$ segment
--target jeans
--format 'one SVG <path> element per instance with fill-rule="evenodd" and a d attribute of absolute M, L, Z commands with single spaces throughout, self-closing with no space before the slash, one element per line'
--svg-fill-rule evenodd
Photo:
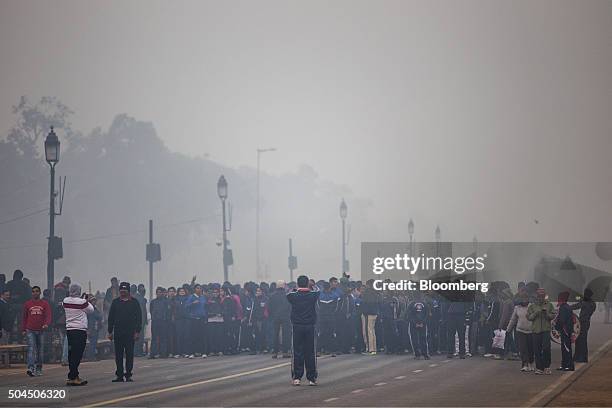
<path fill-rule="evenodd" d="M 38 371 L 39 373 L 42 369 L 43 359 L 43 341 L 44 336 L 42 331 L 27 330 L 26 334 L 27 338 L 28 347 L 27 358 L 27 362 L 28 370 L 34 372 Z"/>
<path fill-rule="evenodd" d="M 95 359 L 96 357 L 96 352 L 98 337 L 98 331 L 96 330 L 91 330 L 88 335 L 89 339 L 89 343 L 87 349 L 86 355 L 88 359 Z"/>

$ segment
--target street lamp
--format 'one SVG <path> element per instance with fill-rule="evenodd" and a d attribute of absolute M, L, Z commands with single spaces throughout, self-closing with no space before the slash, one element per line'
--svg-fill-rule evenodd
<path fill-rule="evenodd" d="M 60 154 L 60 142 L 52 126 L 49 133 L 46 138 L 44 143 L 45 151 L 45 158 L 50 167 L 50 187 L 49 228 L 47 270 L 47 288 L 52 291 L 54 286 L 54 261 L 57 257 L 56 246 L 57 241 L 54 232 L 54 225 L 56 213 L 55 208 L 55 165 L 59 162 Z"/>
<path fill-rule="evenodd" d="M 257 170 L 256 193 L 256 275 L 259 279 L 260 275 L 260 157 L 262 153 L 276 151 L 276 148 L 266 148 L 262 149 L 258 148 L 257 151 Z"/>
<path fill-rule="evenodd" d="M 414 255 L 413 254 L 413 241 L 414 227 L 414 223 L 411 217 L 408 224 L 408 230 L 410 238 L 410 256 Z"/>
<path fill-rule="evenodd" d="M 228 195 L 228 186 L 225 178 L 222 174 L 218 180 L 217 187 L 217 192 L 222 204 L 222 224 L 223 230 L 222 234 L 223 262 L 223 270 L 224 282 L 228 282 L 228 273 L 229 259 L 227 245 L 227 238 L 226 215 L 226 207 L 225 203 Z"/>
<path fill-rule="evenodd" d="M 339 210 L 340 215 L 342 224 L 342 277 L 346 276 L 347 269 L 346 250 L 346 226 L 347 210 L 347 206 L 343 198 L 342 199 Z"/>

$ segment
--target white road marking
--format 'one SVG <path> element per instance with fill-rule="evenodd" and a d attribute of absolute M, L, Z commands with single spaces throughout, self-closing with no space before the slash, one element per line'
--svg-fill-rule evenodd
<path fill-rule="evenodd" d="M 418 370 L 413 370 L 413 373 L 419 373 L 423 371 L 422 369 L 416 369 Z"/>
<path fill-rule="evenodd" d="M 253 370 L 238 373 L 206 380 L 164 388 L 137 394 L 130 395 L 105 401 L 97 402 L 87 406 L 88 407 L 106 406 L 122 402 L 164 393 L 183 389 L 205 384 L 213 383 L 225 380 L 237 378 L 268 371 L 283 367 L 290 366 L 291 362 L 284 363 Z"/>
<path fill-rule="evenodd" d="M 400 380 L 406 378 L 406 376 L 399 376 L 395 377 L 395 379 Z"/>
<path fill-rule="evenodd" d="M 353 390 L 352 393 L 359 393 L 363 391 L 363 389 L 355 389 L 357 390 Z"/>
<path fill-rule="evenodd" d="M 331 397 L 333 398 L 329 398 L 325 400 L 323 401 L 325 402 L 330 402 L 340 399 L 337 397 Z"/>
<path fill-rule="evenodd" d="M 385 382 L 382 382 L 375 384 L 375 386 L 382 386 L 388 384 Z"/>

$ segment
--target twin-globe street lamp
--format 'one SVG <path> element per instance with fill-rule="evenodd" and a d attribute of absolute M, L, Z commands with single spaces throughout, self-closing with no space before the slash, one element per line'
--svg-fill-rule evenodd
<path fill-rule="evenodd" d="M 59 238 L 55 237 L 54 228 L 55 216 L 57 215 L 55 209 L 55 167 L 60 158 L 60 142 L 52 126 L 45 140 L 44 144 L 45 154 L 45 158 L 50 167 L 50 201 L 49 214 L 50 218 L 49 223 L 48 251 L 47 268 L 47 288 L 52 291 L 54 284 L 54 260 L 60 258 L 61 244 Z"/>

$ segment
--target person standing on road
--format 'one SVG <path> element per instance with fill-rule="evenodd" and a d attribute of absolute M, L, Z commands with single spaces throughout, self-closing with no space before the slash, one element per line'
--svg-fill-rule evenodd
<path fill-rule="evenodd" d="M 81 287 L 76 284 L 71 284 L 69 291 L 69 296 L 63 299 L 63 306 L 65 311 L 66 325 L 66 333 L 68 345 L 68 357 L 69 371 L 66 385 L 73 386 L 87 385 L 87 381 L 80 378 L 78 369 L 86 346 L 88 319 L 87 315 L 93 312 L 94 308 L 89 302 L 85 294 L 81 295 Z"/>
<path fill-rule="evenodd" d="M 371 279 L 366 282 L 366 285 L 361 297 L 360 310 L 362 314 L 362 322 L 361 326 L 366 350 L 365 354 L 376 355 L 377 351 L 377 346 L 375 328 L 376 321 L 380 310 L 381 300 L 379 293 L 373 288 L 374 279 Z"/>
<path fill-rule="evenodd" d="M 551 322 L 555 316 L 554 306 L 547 300 L 544 288 L 538 288 L 536 292 L 537 296 L 536 301 L 528 306 L 527 319 L 532 322 L 532 333 L 534 344 L 533 348 L 536 366 L 535 373 L 539 375 L 544 374 L 551 374 L 550 366 L 551 362 L 551 340 L 550 336 L 551 330 Z"/>
<path fill-rule="evenodd" d="M 573 332 L 573 328 L 574 324 L 573 319 L 573 313 L 571 308 L 567 302 L 571 293 L 565 291 L 558 294 L 558 315 L 555 324 L 555 329 L 559 332 L 561 341 L 561 349 L 562 359 L 561 366 L 557 369 L 563 371 L 574 371 L 574 365 L 572 353 L 572 343 L 571 339 Z"/>
<path fill-rule="evenodd" d="M 51 323 L 51 308 L 47 301 L 40 299 L 41 291 L 39 285 L 32 287 L 32 299 L 26 301 L 23 308 L 22 327 L 23 334 L 27 337 L 28 346 L 27 361 L 27 375 L 31 377 L 42 375 L 43 356 L 44 332 Z"/>
<path fill-rule="evenodd" d="M 579 362 L 588 363 L 588 333 L 590 326 L 591 317 L 596 309 L 596 303 L 592 300 L 593 292 L 589 287 L 584 290 L 584 296 L 578 303 L 571 306 L 572 310 L 580 309 L 579 316 L 578 318 L 580 323 L 580 332 L 575 343 L 574 362 Z"/>
<path fill-rule="evenodd" d="M 424 299 L 422 292 L 416 291 L 414 300 L 407 306 L 405 318 L 409 323 L 409 334 L 412 344 L 415 359 L 419 359 L 423 358 L 429 360 L 430 358 L 428 346 L 428 330 L 427 323 L 429 315 L 429 309 L 427 304 Z"/>
<path fill-rule="evenodd" d="M 170 317 L 170 304 L 167 298 L 167 290 L 161 286 L 156 289 L 156 298 L 150 302 L 151 326 L 151 343 L 149 359 L 160 358 L 168 358 L 168 328 Z"/>
<path fill-rule="evenodd" d="M 533 364 L 534 360 L 532 326 L 532 322 L 527 319 L 528 308 L 529 302 L 527 292 L 522 292 L 517 299 L 517 304 L 514 308 L 513 313 L 506 329 L 507 333 L 513 330 L 515 331 L 522 364 L 521 371 L 526 372 L 530 372 L 534 370 Z"/>
<path fill-rule="evenodd" d="M 110 306 L 108 320 L 108 339 L 114 342 L 116 369 L 116 378 L 111 382 L 123 382 L 125 377 L 125 382 L 131 382 L 134 357 L 134 343 L 139 338 L 142 325 L 142 314 L 140 305 L 138 301 L 130 295 L 130 284 L 126 282 L 122 282 L 119 286 L 119 297 L 113 300 Z M 125 371 L 124 368 L 124 354 L 125 356 Z"/>
<path fill-rule="evenodd" d="M 291 340 L 290 306 L 286 299 L 285 281 L 279 280 L 276 285 L 276 289 L 269 299 L 269 304 L 270 321 L 272 325 L 273 333 L 273 351 L 272 358 L 277 358 L 279 353 L 282 352 L 282 358 L 290 358 L 288 351 Z"/>
<path fill-rule="evenodd" d="M 309 280 L 307 276 L 303 275 L 298 277 L 297 283 L 298 287 L 286 295 L 287 300 L 291 306 L 290 318 L 293 329 L 293 354 L 292 375 L 293 385 L 300 385 L 302 376 L 304 375 L 304 366 L 306 369 L 306 376 L 311 386 L 317 385 L 317 381 L 318 375 L 316 365 L 315 336 L 315 327 L 317 315 L 316 311 L 316 307 L 320 292 L 316 286 L 309 287 Z"/>

